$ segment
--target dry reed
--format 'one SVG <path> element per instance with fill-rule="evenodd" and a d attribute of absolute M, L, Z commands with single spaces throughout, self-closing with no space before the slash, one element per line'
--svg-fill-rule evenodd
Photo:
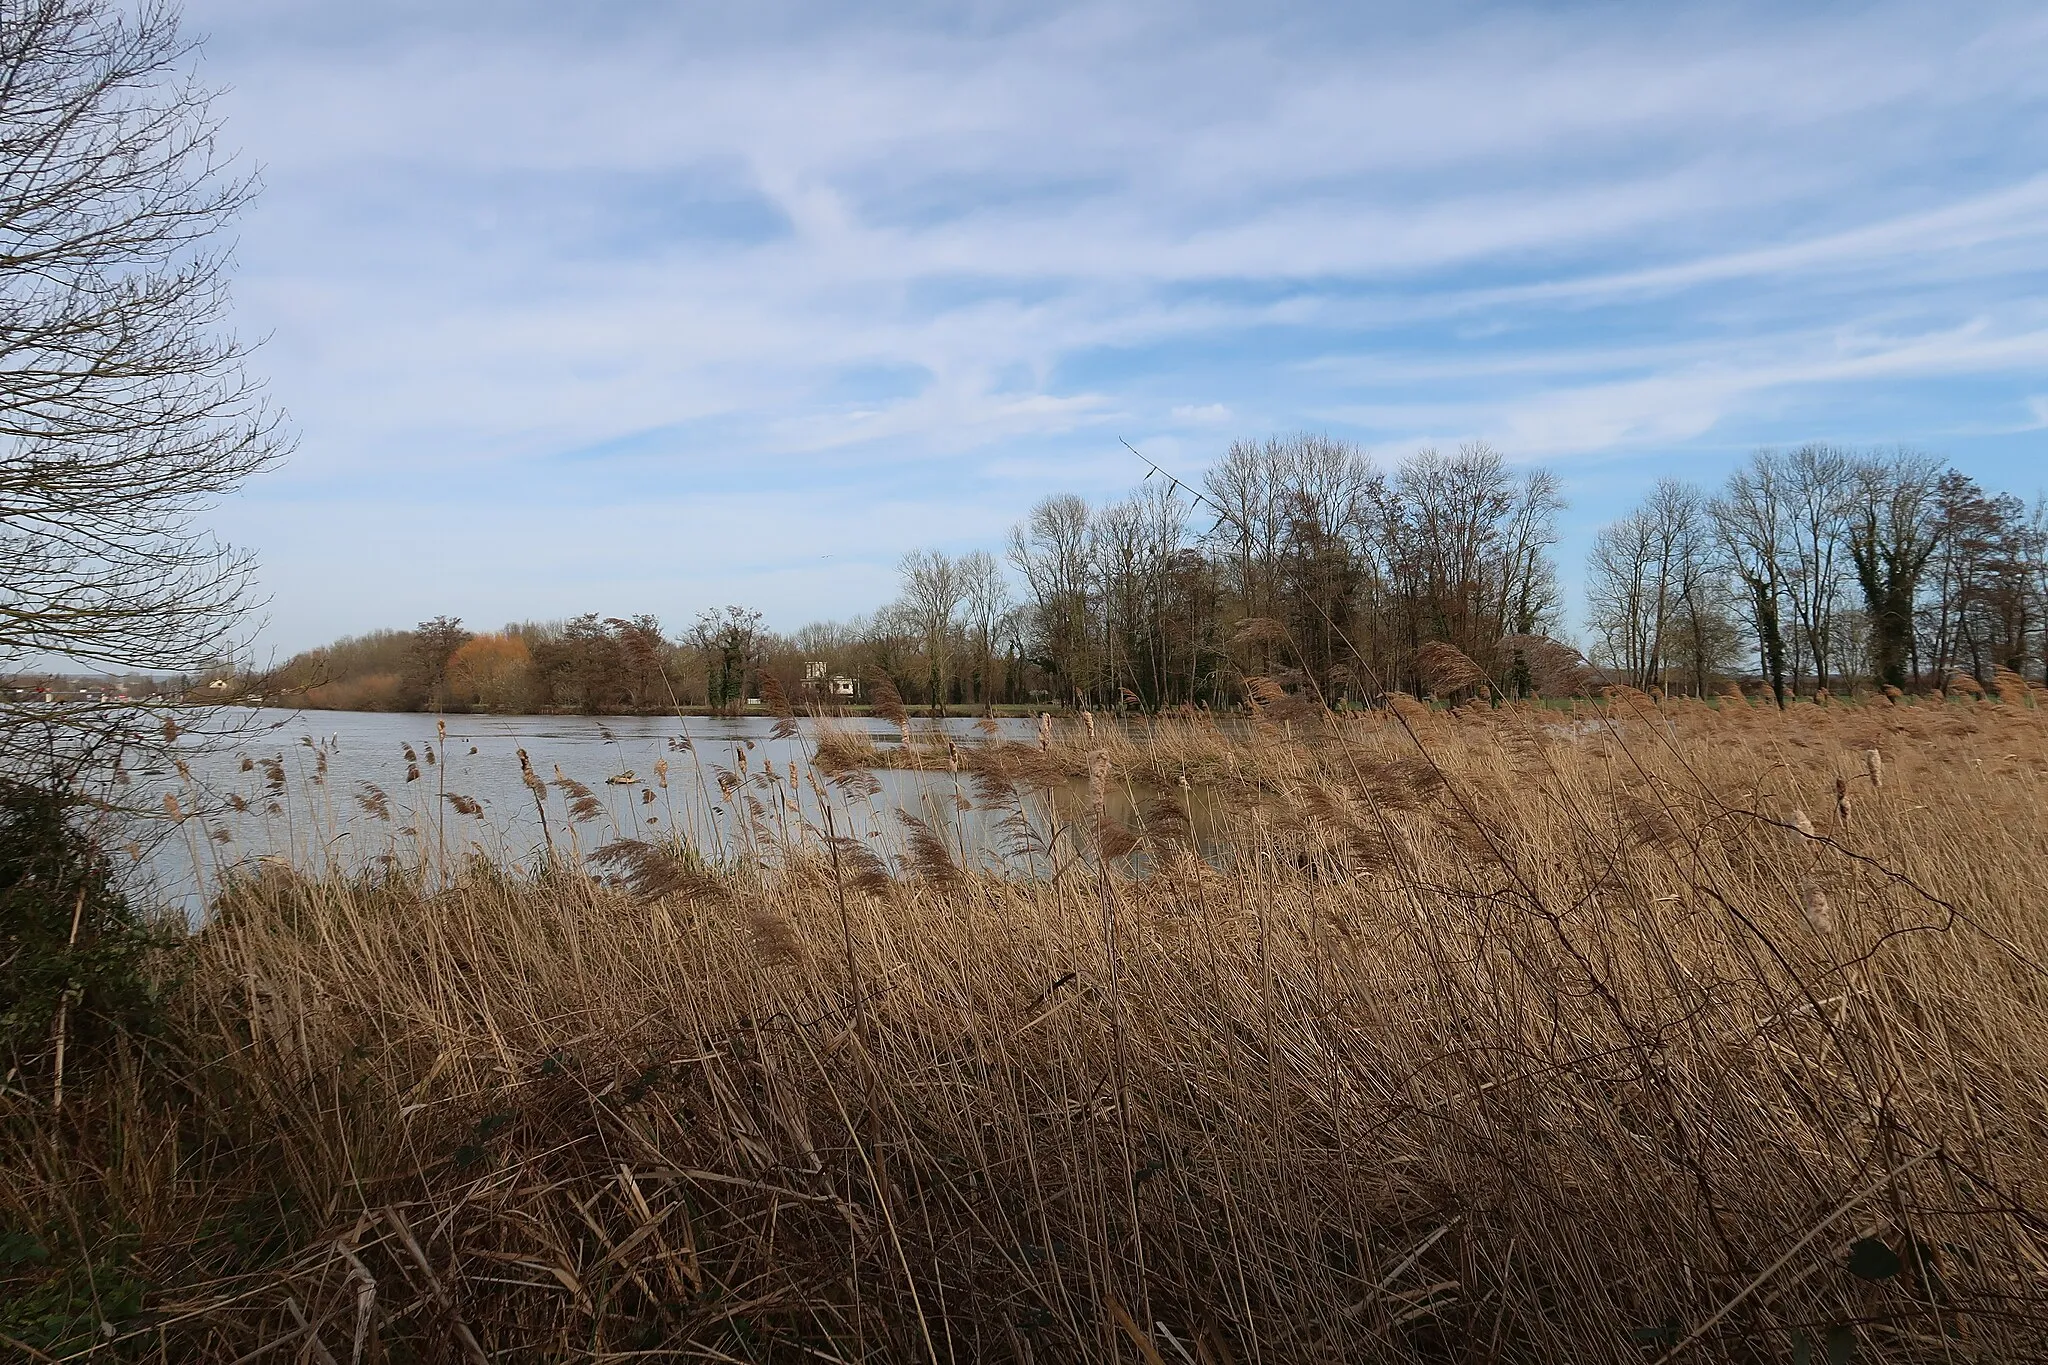
<path fill-rule="evenodd" d="M 2022 1360 L 2048 1355 L 2048 934 L 2031 894 L 2048 876 L 2043 713 L 2016 705 L 1806 707 L 1790 714 L 1621 695 L 1563 717 L 1514 705 L 1339 717 L 1305 711 L 1231 730 L 1198 716 L 958 750 L 976 800 L 1000 811 L 1028 785 L 1087 781 L 1086 877 L 1006 878 L 959 862 L 936 827 L 912 820 L 909 878 L 842 833 L 799 830 L 760 861 L 714 869 L 684 849 L 626 842 L 527 879 L 483 867 L 432 895 L 418 876 L 317 880 L 274 865 L 231 886 L 192 946 L 167 1053 L 134 1052 L 70 1094 L 60 1119 L 20 1085 L 0 1095 L 10 1224 L 120 1229 L 149 1311 L 117 1325 L 104 1349 L 188 1359 L 545 1359 L 1166 1361 L 1425 1360 Z M 1853 822 L 1819 833 L 1802 810 L 1835 795 L 1843 764 L 1870 777 Z M 1107 793 L 1121 783 L 1153 792 L 1138 827 L 1108 838 Z M 1212 788 L 1224 812 L 1196 849 L 1185 801 Z M 859 799 L 851 767 L 829 784 L 836 801 Z"/>

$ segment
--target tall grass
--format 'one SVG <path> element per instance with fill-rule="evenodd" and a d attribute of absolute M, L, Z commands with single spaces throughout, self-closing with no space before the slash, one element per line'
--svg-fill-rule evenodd
<path fill-rule="evenodd" d="M 930 751 L 935 781 L 1013 819 L 1041 874 L 1004 877 L 930 827 L 911 831 L 900 867 L 810 821 L 729 867 L 643 843 L 522 878 L 486 864 L 350 880 L 273 867 L 231 884 L 191 943 L 167 1038 L 113 1054 L 52 1113 L 30 1074 L 0 1097 L 11 1285 L 65 1322 L 0 1315 L 0 1330 L 46 1353 L 231 1360 L 268 1347 L 294 1359 L 1109 1360 L 2020 1360 L 2048 1355 L 2048 924 L 2048 733 L 2034 699 L 1760 710 L 1619 696 L 1569 713 L 1483 706 L 1338 718 L 1276 693 L 1238 730 L 1192 716 Z M 1033 794 L 1086 780 L 1093 797 L 1052 830 Z M 857 746 L 830 744 L 839 803 L 858 799 Z"/>

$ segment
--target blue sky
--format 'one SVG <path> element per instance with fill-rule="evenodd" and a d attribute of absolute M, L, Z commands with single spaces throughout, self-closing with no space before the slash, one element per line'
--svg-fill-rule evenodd
<path fill-rule="evenodd" d="M 1359 440 L 1381 461 L 1474 438 L 1563 474 L 1571 504 L 1559 553 L 1573 582 L 1593 530 L 1667 473 L 1711 481 L 1759 444 L 1903 442 L 1939 452 L 1989 484 L 2034 496 L 2048 476 L 2048 7 L 2029 5 L 977 5 L 370 3 L 188 0 L 233 145 L 264 174 L 265 195 L 239 226 L 238 320 L 301 440 L 297 456 L 218 508 L 215 525 L 262 557 L 272 652 L 446 611 L 486 628 L 513 618 L 652 611 L 679 628 L 702 606 L 746 602 L 780 628 L 868 609 L 893 594 L 895 560 L 910 547 L 992 548 L 1035 499 L 1053 490 L 1111 497 L 1143 474 L 1118 439 L 1191 473 L 1238 437 L 1309 428 Z"/>

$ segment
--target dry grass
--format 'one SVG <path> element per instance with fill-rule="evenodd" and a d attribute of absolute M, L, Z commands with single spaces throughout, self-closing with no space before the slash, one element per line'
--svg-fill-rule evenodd
<path fill-rule="evenodd" d="M 536 1359 L 1198 1361 L 1378 1360 L 2024 1360 L 2048 1355 L 2048 936 L 2038 892 L 2048 881 L 2048 713 L 2017 692 L 2006 702 L 1750 709 L 1618 699 L 1568 715 L 1491 707 L 1332 719 L 1276 704 L 1236 734 L 1193 717 L 958 753 L 979 802 L 1095 774 L 1092 812 L 1060 847 L 1131 847 L 1118 859 L 1071 856 L 1029 883 L 970 871 L 927 829 L 908 873 L 886 881 L 863 849 L 808 833 L 761 866 L 706 870 L 642 847 L 609 858 L 617 883 L 562 869 L 534 883 L 476 867 L 446 889 L 309 881 L 279 870 L 234 889 L 197 941 L 167 1053 L 105 1069 L 55 1126 L 35 1095 L 9 1088 L 0 1212 L 18 1227 L 116 1229 L 151 1309 L 106 1350 L 181 1359 Z M 1184 804 L 1207 788 L 1228 812 L 1198 857 Z M 1129 826 L 1101 812 L 1106 784 L 1134 792 Z"/>

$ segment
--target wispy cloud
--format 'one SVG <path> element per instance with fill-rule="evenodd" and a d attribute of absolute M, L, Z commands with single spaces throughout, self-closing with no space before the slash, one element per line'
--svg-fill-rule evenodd
<path fill-rule="evenodd" d="M 1324 426 L 1386 449 L 1470 435 L 1554 464 L 1636 460 L 1645 482 L 1681 459 L 1704 469 L 1742 443 L 1873 427 L 1902 441 L 2006 431 L 1949 445 L 1996 477 L 2030 467 L 2019 433 L 2038 427 L 2048 267 L 2048 25 L 2034 6 L 1698 7 L 1311 7 L 1275 14 L 1139 3 L 932 10 L 792 4 L 686 12 L 650 4 L 370 4 L 352 9 L 191 0 L 231 127 L 270 187 L 241 233 L 243 317 L 303 434 L 300 459 L 222 512 L 269 563 L 281 643 L 448 609 L 489 621 L 546 600 L 684 615 L 711 600 L 753 600 L 781 623 L 869 606 L 895 556 L 917 542 L 982 542 L 1056 483 L 1099 491 L 1139 472 L 1114 440 L 1130 434 L 1185 469 L 1263 427 Z M 726 529 L 780 518 L 802 539 L 865 555 L 873 574 L 779 572 Z M 410 519 L 461 542 L 463 571 L 424 573 L 434 541 L 379 539 Z M 351 544 L 367 546 L 347 595 L 320 588 Z M 314 534 L 286 530 L 316 498 L 328 509 Z"/>

